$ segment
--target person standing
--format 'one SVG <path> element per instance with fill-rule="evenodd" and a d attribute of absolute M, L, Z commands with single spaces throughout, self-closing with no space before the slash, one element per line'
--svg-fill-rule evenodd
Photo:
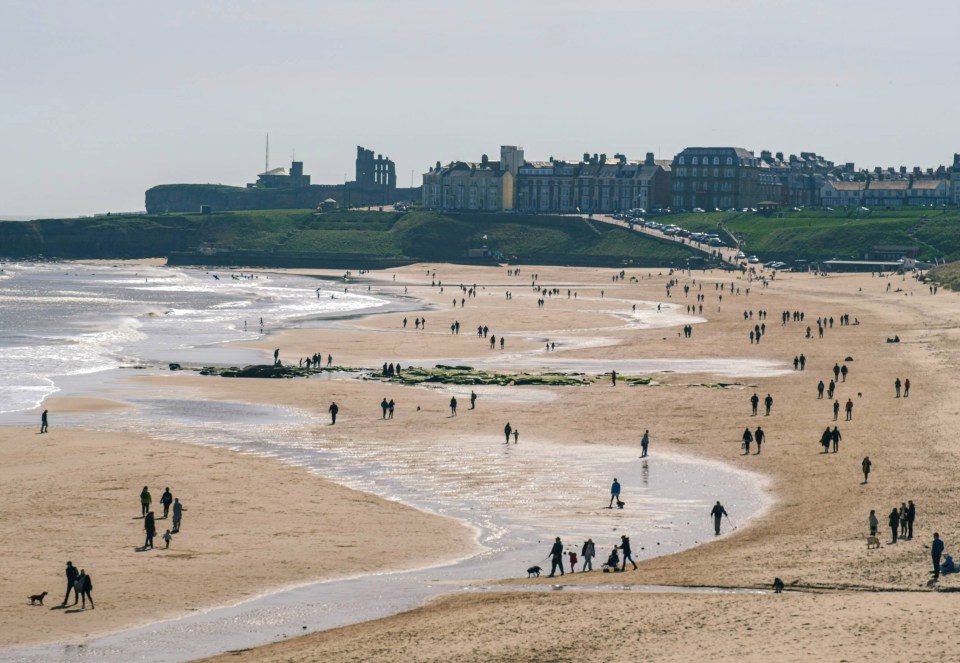
<path fill-rule="evenodd" d="M 765 438 L 765 434 L 762 427 L 758 426 L 754 434 L 754 439 L 756 443 L 757 447 L 756 453 L 758 456 L 761 452 L 761 446 Z"/>
<path fill-rule="evenodd" d="M 904 398 L 909 397 L 910 385 L 910 381 L 909 379 L 905 379 L 903 384 L 904 392 L 903 390 L 903 394 Z"/>
<path fill-rule="evenodd" d="M 940 538 L 939 533 L 934 533 L 933 538 L 934 536 L 931 546 L 931 551 L 933 567 L 933 574 L 935 580 L 939 578 L 940 570 L 940 562 L 944 547 L 944 543 Z"/>
<path fill-rule="evenodd" d="M 77 593 L 77 587 L 76 583 L 79 573 L 77 567 L 73 566 L 71 561 L 67 561 L 65 572 L 67 583 L 67 587 L 64 599 L 61 606 L 66 606 L 68 603 L 70 593 L 73 589 L 75 598 L 74 605 L 79 601 L 79 596 Z"/>
<path fill-rule="evenodd" d="M 758 411 L 759 399 L 757 393 L 754 393 L 750 399 L 751 406 L 752 412 L 752 416 L 756 416 Z"/>
<path fill-rule="evenodd" d="M 328 409 L 328 411 L 331 416 L 331 425 L 335 425 L 336 421 L 337 414 L 339 410 L 338 405 L 334 402 L 332 402 Z"/>
<path fill-rule="evenodd" d="M 382 419 L 386 419 L 388 406 L 388 402 L 384 396 L 380 405 L 382 410 Z"/>
<path fill-rule="evenodd" d="M 41 415 L 41 424 L 40 433 L 43 434 L 48 432 L 48 411 L 46 408 Z"/>
<path fill-rule="evenodd" d="M 395 403 L 392 398 L 388 403 L 387 411 L 388 413 L 387 419 L 392 419 L 394 415 L 395 407 Z"/>
<path fill-rule="evenodd" d="M 477 394 L 473 391 L 471 391 L 470 400 L 470 410 L 475 409 L 475 405 L 477 398 Z"/>
<path fill-rule="evenodd" d="M 617 479 L 618 478 L 614 478 L 611 487 L 610 491 L 611 495 L 610 503 L 608 508 L 612 508 L 615 500 L 619 502 L 619 498 L 621 490 L 621 487 Z"/>
<path fill-rule="evenodd" d="M 451 412 L 451 417 L 457 417 L 457 401 L 454 395 L 450 401 L 449 405 Z"/>
<path fill-rule="evenodd" d="M 837 453 L 838 451 L 839 443 L 842 438 L 841 434 L 836 426 L 835 426 L 831 432 L 831 439 L 832 443 L 833 453 Z"/>
<path fill-rule="evenodd" d="M 514 428 L 513 432 L 514 444 L 518 443 L 519 434 L 519 430 Z"/>
<path fill-rule="evenodd" d="M 161 497 L 160 503 L 162 504 L 163 508 L 163 519 L 166 519 L 168 516 L 170 505 L 172 504 L 173 498 L 171 493 L 169 487 L 166 487 L 164 492 Z"/>
<path fill-rule="evenodd" d="M 149 509 L 152 499 L 147 486 L 144 486 L 141 492 L 140 496 L 140 500 L 142 516 L 145 517 L 149 511 Z"/>
<path fill-rule="evenodd" d="M 91 609 L 95 608 L 91 593 L 93 587 L 91 578 L 82 568 L 78 579 L 78 583 L 80 592 L 82 609 L 85 609 L 85 604 L 88 599 L 91 604 Z"/>
<path fill-rule="evenodd" d="M 581 551 L 581 555 L 583 558 L 583 562 L 582 573 L 592 569 L 592 560 L 595 555 L 595 546 L 592 539 L 588 539 L 583 545 Z"/>
<path fill-rule="evenodd" d="M 868 521 L 869 525 L 870 536 L 876 536 L 878 530 L 879 522 L 875 512 L 875 510 L 871 510 Z"/>
<path fill-rule="evenodd" d="M 805 355 L 801 353 L 800 357 L 799 355 L 800 370 L 803 371 L 805 370 L 805 366 L 806 360 Z"/>
<path fill-rule="evenodd" d="M 833 367 L 834 381 L 838 381 L 841 370 L 838 363 L 835 363 L 835 366 Z"/>
<path fill-rule="evenodd" d="M 617 374 L 615 370 L 612 370 L 611 373 L 612 386 L 616 386 Z"/>
<path fill-rule="evenodd" d="M 553 545 L 550 551 L 551 563 L 552 563 L 550 577 L 554 577 L 557 569 L 561 570 L 559 575 L 564 576 L 563 565 L 563 546 L 560 537 L 556 537 Z"/>
<path fill-rule="evenodd" d="M 900 517 L 898 510 L 894 507 L 888 516 L 888 524 L 891 530 L 892 536 L 891 544 L 896 544 L 898 539 L 898 533 L 899 529 Z"/>
<path fill-rule="evenodd" d="M 845 382 L 847 376 L 849 371 L 849 370 L 845 363 L 841 368 L 842 383 L 843 382 Z"/>
<path fill-rule="evenodd" d="M 512 427 L 508 421 L 504 428 L 504 432 L 506 441 L 506 444 L 509 444 L 512 431 Z"/>
<path fill-rule="evenodd" d="M 853 420 L 852 419 L 853 404 L 852 400 L 848 398 L 848 400 L 845 406 L 846 420 L 847 421 Z"/>
<path fill-rule="evenodd" d="M 865 456 L 862 462 L 862 469 L 864 476 L 864 484 L 868 483 L 868 479 L 870 471 L 871 471 L 872 463 L 868 456 Z"/>
<path fill-rule="evenodd" d="M 648 453 L 649 437 L 649 430 L 645 430 L 641 440 L 641 447 L 642 451 L 640 457 L 643 458 L 647 457 Z"/>
<path fill-rule="evenodd" d="M 621 541 L 620 548 L 623 556 L 621 570 L 624 571 L 628 559 L 632 565 L 634 570 L 636 570 L 637 566 L 635 562 L 632 558 L 632 552 L 629 538 L 625 535 L 621 535 Z"/>
<path fill-rule="evenodd" d="M 769 416 L 773 404 L 773 400 L 772 396 L 768 393 L 764 400 L 765 408 L 765 416 Z"/>
<path fill-rule="evenodd" d="M 833 405 L 833 420 L 836 421 L 838 420 L 838 416 L 840 408 L 839 400 L 835 400 L 834 404 Z"/>
<path fill-rule="evenodd" d="M 900 539 L 902 540 L 906 539 L 908 516 L 908 509 L 906 503 L 902 503 L 899 511 L 900 519 Z"/>
<path fill-rule="evenodd" d="M 179 498 L 175 498 L 172 508 L 173 512 L 172 526 L 173 525 L 172 533 L 178 533 L 180 530 L 182 515 L 182 511 L 185 510 L 182 504 L 179 500 Z"/>
<path fill-rule="evenodd" d="M 823 394 L 825 387 L 824 383 L 821 379 L 817 385 L 818 399 L 822 399 L 823 398 Z"/>
<path fill-rule="evenodd" d="M 742 446 L 744 450 L 744 455 L 748 455 L 750 452 L 750 445 L 753 440 L 753 436 L 749 428 L 745 428 L 745 429 L 742 435 Z"/>
<path fill-rule="evenodd" d="M 899 378 L 900 377 L 896 378 L 894 383 L 895 389 L 895 397 L 900 399 L 901 395 L 901 382 Z"/>
<path fill-rule="evenodd" d="M 913 535 L 913 529 L 914 523 L 916 516 L 916 509 L 914 504 L 911 499 L 908 503 L 907 524 L 907 540 L 912 539 Z"/>
<path fill-rule="evenodd" d="M 151 511 L 146 514 L 144 521 L 145 541 L 143 548 L 144 550 L 148 548 L 153 549 L 153 540 L 156 534 L 154 515 L 152 511 Z"/>
<path fill-rule="evenodd" d="M 710 513 L 714 520 L 715 535 L 720 535 L 721 521 L 723 516 L 727 516 L 727 513 L 719 500 L 718 500 Z"/>

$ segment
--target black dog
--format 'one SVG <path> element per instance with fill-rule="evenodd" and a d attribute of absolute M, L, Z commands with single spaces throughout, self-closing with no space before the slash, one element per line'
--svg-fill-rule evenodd
<path fill-rule="evenodd" d="M 44 598 L 48 594 L 49 593 L 45 591 L 40 594 L 29 596 L 32 605 L 39 603 L 42 607 Z"/>
<path fill-rule="evenodd" d="M 540 566 L 533 566 L 527 569 L 528 577 L 539 577 L 541 573 L 542 569 Z"/>
<path fill-rule="evenodd" d="M 773 583 L 774 593 L 781 593 L 784 587 L 783 581 L 778 577 L 774 579 Z"/>
<path fill-rule="evenodd" d="M 625 505 L 625 502 L 621 501 L 618 498 L 616 502 L 618 510 L 619 509 L 623 509 Z"/>

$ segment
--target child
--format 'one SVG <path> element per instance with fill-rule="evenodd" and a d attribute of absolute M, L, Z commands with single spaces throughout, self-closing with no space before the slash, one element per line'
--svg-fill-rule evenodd
<path fill-rule="evenodd" d="M 569 555 L 570 573 L 574 573 L 575 569 L 578 559 L 576 553 L 570 550 Z"/>
<path fill-rule="evenodd" d="M 171 531 L 168 529 L 162 537 L 165 542 L 165 549 L 168 549 L 170 543 L 172 539 Z"/>

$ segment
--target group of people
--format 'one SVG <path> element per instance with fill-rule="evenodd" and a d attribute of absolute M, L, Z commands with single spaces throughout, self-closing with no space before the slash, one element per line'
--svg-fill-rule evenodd
<path fill-rule="evenodd" d="M 182 514 L 185 509 L 179 499 L 173 497 L 169 487 L 166 487 L 160 499 L 163 510 L 162 520 L 168 518 L 172 509 L 172 529 L 167 529 L 163 537 L 166 549 L 169 545 L 172 540 L 172 535 L 179 532 L 182 520 Z M 141 514 L 144 520 L 144 526 L 145 540 L 141 550 L 154 549 L 154 539 L 157 533 L 154 513 L 151 509 L 152 497 L 147 486 L 144 486 L 140 494 Z"/>
<path fill-rule="evenodd" d="M 621 535 L 619 544 L 614 545 L 606 561 L 601 567 L 604 572 L 623 572 L 628 561 L 632 564 L 634 571 L 638 568 L 632 557 L 632 550 L 629 536 Z M 555 577 L 557 570 L 562 577 L 564 573 L 563 565 L 565 555 L 569 563 L 569 573 L 575 573 L 578 560 L 576 550 L 570 550 L 565 553 L 563 544 L 560 537 L 557 536 L 548 556 L 551 560 L 551 567 L 550 578 Z M 586 572 L 594 570 L 592 561 L 596 555 L 596 547 L 591 538 L 581 545 L 580 556 L 583 558 L 581 572 Z"/>
<path fill-rule="evenodd" d="M 79 569 L 71 563 L 73 561 L 67 561 L 65 572 L 67 585 L 65 596 L 60 607 L 67 607 L 71 591 L 74 591 L 74 601 L 71 605 L 75 605 L 82 600 L 81 606 L 84 610 L 88 599 L 91 605 L 91 609 L 95 609 L 94 603 L 91 593 L 93 586 L 91 576 L 83 569 Z"/>

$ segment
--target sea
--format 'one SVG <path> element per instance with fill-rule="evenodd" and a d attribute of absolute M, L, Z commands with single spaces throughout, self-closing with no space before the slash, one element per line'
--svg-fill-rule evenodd
<path fill-rule="evenodd" d="M 0 649 L 0 661 L 184 661 L 401 612 L 442 593 L 488 591 L 499 578 L 525 576 L 527 568 L 542 562 L 556 535 L 575 551 L 589 537 L 597 543 L 597 568 L 624 533 L 631 537 L 636 560 L 698 546 L 714 538 L 708 514 L 712 503 L 720 498 L 740 528 L 771 504 L 762 477 L 723 464 L 664 452 L 654 438 L 650 458 L 639 458 L 639 437 L 647 422 L 625 423 L 621 439 L 572 444 L 540 439 L 525 426 L 519 445 L 503 445 L 499 431 L 488 437 L 450 433 L 402 443 L 377 432 L 377 425 L 350 440 L 330 435 L 311 412 L 249 402 L 200 402 L 163 390 L 131 385 L 130 371 L 160 374 L 173 362 L 185 365 L 240 365 L 272 361 L 271 354 L 236 344 L 293 327 L 334 324 L 349 333 L 350 318 L 370 312 L 423 310 L 424 302 L 405 296 L 402 284 L 372 287 L 352 279 L 317 278 L 281 273 L 176 268 L 138 264 L 0 263 L 0 425 L 37 424 L 37 410 L 50 395 L 118 393 L 129 407 L 105 417 L 96 413 L 54 414 L 51 426 L 72 425 L 228 449 L 302 467 L 325 479 L 459 521 L 476 532 L 476 551 L 458 560 L 436 560 L 429 555 L 429 542 L 411 542 L 425 551 L 422 568 L 276 588 L 250 600 L 74 642 Z M 785 368 L 746 360 L 697 364 L 664 357 L 659 365 L 635 365 L 640 370 L 696 372 L 709 365 L 739 376 L 765 375 Z M 643 302 L 621 323 L 627 327 L 665 327 L 692 323 L 680 305 Z M 538 401 L 547 410 L 561 388 L 480 386 L 481 403 Z M 606 509 L 613 476 L 622 484 L 625 509 Z M 604 372 L 613 367 L 594 360 L 556 368 Z M 435 389 L 468 401 L 470 388 L 447 385 L 409 389 Z M 555 582 L 518 591 L 582 591 Z M 510 364 L 535 366 L 547 357 L 511 355 Z M 476 358 L 437 357 L 439 363 L 473 362 Z M 308 379 L 356 379 L 354 372 Z M 642 587 L 613 584 L 614 591 L 644 591 Z M 612 591 L 608 583 L 583 586 L 594 591 Z M 397 417 L 407 416 L 401 401 Z"/>
<path fill-rule="evenodd" d="M 123 367 L 164 365 L 169 363 L 220 364 L 268 363 L 273 359 L 255 351 L 235 348 L 230 342 L 249 341 L 283 328 L 326 318 L 376 310 L 387 306 L 391 300 L 362 293 L 358 287 L 344 289 L 343 282 L 277 273 L 216 271 L 137 264 L 29 263 L 1 263 L 0 270 L 0 424 L 4 413 L 35 410 L 47 397 L 61 390 L 70 377 L 88 375 L 94 383 L 96 374 Z"/>

